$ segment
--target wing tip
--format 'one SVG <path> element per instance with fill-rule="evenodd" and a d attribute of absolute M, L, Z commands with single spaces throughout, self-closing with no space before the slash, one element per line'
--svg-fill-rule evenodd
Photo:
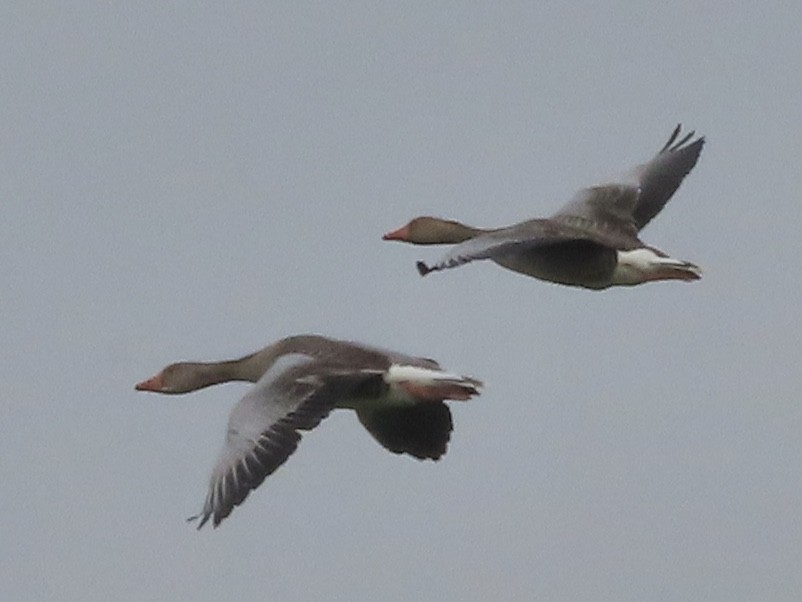
<path fill-rule="evenodd" d="M 680 135 L 682 128 L 682 123 L 678 123 L 672 132 L 668 140 L 658 153 L 658 155 L 668 152 L 674 152 L 684 148 L 689 148 L 697 144 L 699 149 L 703 146 L 706 140 L 704 135 L 702 135 L 686 147 L 684 146 L 696 135 L 696 131 L 692 130 L 677 141 Z"/>
<path fill-rule="evenodd" d="M 212 514 L 207 513 L 204 511 L 189 517 L 185 519 L 187 523 L 192 523 L 197 521 L 198 523 L 195 530 L 201 530 L 208 521 Z M 214 526 L 217 527 L 216 523 Z"/>
<path fill-rule="evenodd" d="M 435 270 L 426 265 L 423 261 L 416 262 L 416 267 L 421 277 L 425 276 Z"/>

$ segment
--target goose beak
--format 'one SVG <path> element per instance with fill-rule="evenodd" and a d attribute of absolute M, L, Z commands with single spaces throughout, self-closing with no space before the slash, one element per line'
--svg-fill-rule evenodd
<path fill-rule="evenodd" d="M 162 390 L 163 386 L 163 381 L 160 373 L 154 376 L 135 385 L 135 390 L 140 391 L 147 391 L 158 392 Z"/>
<path fill-rule="evenodd" d="M 385 240 L 406 241 L 409 237 L 409 231 L 408 226 L 404 226 L 398 229 L 387 233 L 383 235 L 382 239 Z"/>

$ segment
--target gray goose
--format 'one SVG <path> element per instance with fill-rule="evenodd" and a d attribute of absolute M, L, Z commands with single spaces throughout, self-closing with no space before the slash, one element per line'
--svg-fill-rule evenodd
<path fill-rule="evenodd" d="M 550 282 L 599 290 L 614 286 L 626 286 L 661 280 L 695 281 L 701 277 L 701 269 L 692 263 L 671 258 L 665 253 L 642 242 L 637 235 L 663 208 L 696 163 L 705 141 L 704 136 L 691 141 L 695 133 L 691 132 L 678 140 L 682 128 L 678 125 L 667 142 L 651 161 L 637 167 L 620 181 L 584 189 L 550 218 L 533 219 L 507 227 L 495 229 L 472 228 L 458 222 L 431 217 L 418 217 L 399 229 L 386 233 L 382 239 L 420 245 L 447 244 L 456 245 L 436 264 L 416 263 L 421 275 L 463 265 L 472 261 L 488 259 L 510 270 Z"/>
<path fill-rule="evenodd" d="M 247 381 L 256 383 L 235 406 L 229 417 L 225 444 L 213 469 L 205 502 L 200 514 L 189 520 L 199 519 L 199 529 L 211 519 L 215 527 L 294 452 L 301 438 L 299 431 L 311 430 L 335 408 L 354 409 L 359 420 L 380 444 L 392 452 L 409 454 L 419 459 L 437 460 L 445 453 L 452 429 L 451 413 L 444 400 L 467 400 L 478 393 L 482 383 L 475 379 L 446 372 L 433 360 L 315 335 L 299 335 L 282 339 L 255 353 L 236 360 L 216 362 L 182 362 L 171 364 L 152 377 L 137 384 L 135 389 L 166 394 L 181 394 L 228 381 Z"/>

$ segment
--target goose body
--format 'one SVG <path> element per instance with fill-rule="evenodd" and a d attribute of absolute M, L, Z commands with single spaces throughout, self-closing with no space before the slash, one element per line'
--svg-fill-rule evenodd
<path fill-rule="evenodd" d="M 230 414 L 225 443 L 212 472 L 207 496 L 199 518 L 199 528 L 211 519 L 215 527 L 295 451 L 301 438 L 299 431 L 311 430 L 336 407 L 355 410 L 360 421 L 379 443 L 394 453 L 407 453 L 419 459 L 439 459 L 445 452 L 452 428 L 451 413 L 444 400 L 466 400 L 479 393 L 481 383 L 475 379 L 446 372 L 433 360 L 315 335 L 300 335 L 283 339 L 255 353 L 236 360 L 217 362 L 182 362 L 169 365 L 154 376 L 137 384 L 135 389 L 166 394 L 182 394 L 220 383 L 238 380 L 256 383 L 236 405 Z"/>
<path fill-rule="evenodd" d="M 702 271 L 690 262 L 673 259 L 661 251 L 642 242 L 638 235 L 641 229 L 659 213 L 697 162 L 704 143 L 703 136 L 693 140 L 693 131 L 678 141 L 681 126 L 677 126 L 668 141 L 652 160 L 635 168 L 621 181 L 583 189 L 568 203 L 549 218 L 532 219 L 505 228 L 483 229 L 467 226 L 458 222 L 431 217 L 419 217 L 400 228 L 384 235 L 384 239 L 421 245 L 450 244 L 456 245 L 435 264 L 416 263 L 421 275 L 463 265 L 472 261 L 488 259 L 510 270 L 550 282 L 593 289 L 632 285 L 658 280 L 698 280 Z"/>

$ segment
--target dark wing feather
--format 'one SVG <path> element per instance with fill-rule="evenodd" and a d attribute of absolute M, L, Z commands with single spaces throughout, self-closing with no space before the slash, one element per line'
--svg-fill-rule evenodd
<path fill-rule="evenodd" d="M 428 459 L 437 460 L 445 453 L 453 426 L 451 414 L 447 404 L 440 402 L 428 402 L 410 406 L 364 406 L 357 409 L 358 418 L 363 425 L 383 447 L 395 453 L 407 453 L 419 459 Z"/>
<path fill-rule="evenodd" d="M 231 414 L 225 445 L 219 456 L 210 480 L 209 489 L 203 508 L 199 517 L 199 529 L 211 518 L 215 527 L 275 470 L 284 463 L 296 449 L 301 438 L 299 430 L 310 430 L 329 414 L 336 402 L 336 398 L 324 389 L 315 389 L 310 385 L 299 384 L 308 391 L 295 402 L 290 403 L 275 396 L 269 399 L 251 394 L 259 392 L 258 387 L 254 389 L 240 401 Z"/>
<path fill-rule="evenodd" d="M 633 175 L 638 181 L 641 191 L 640 197 L 634 212 L 634 220 L 639 231 L 660 212 L 678 188 L 685 177 L 697 163 L 705 141 L 704 137 L 700 137 L 688 144 L 696 132 L 690 132 L 676 143 L 682 126 L 678 125 L 669 140 L 655 157 L 649 162 L 635 168 Z"/>
<path fill-rule="evenodd" d="M 231 413 L 225 445 L 219 456 L 210 480 L 209 489 L 202 511 L 198 516 L 200 529 L 210 518 L 215 527 L 275 470 L 284 463 L 296 449 L 301 438 L 299 431 L 312 430 L 328 415 L 340 399 L 376 388 L 382 376 L 374 371 L 365 373 L 309 375 L 304 365 L 286 370 L 278 376 L 267 374 L 244 396 Z"/>

